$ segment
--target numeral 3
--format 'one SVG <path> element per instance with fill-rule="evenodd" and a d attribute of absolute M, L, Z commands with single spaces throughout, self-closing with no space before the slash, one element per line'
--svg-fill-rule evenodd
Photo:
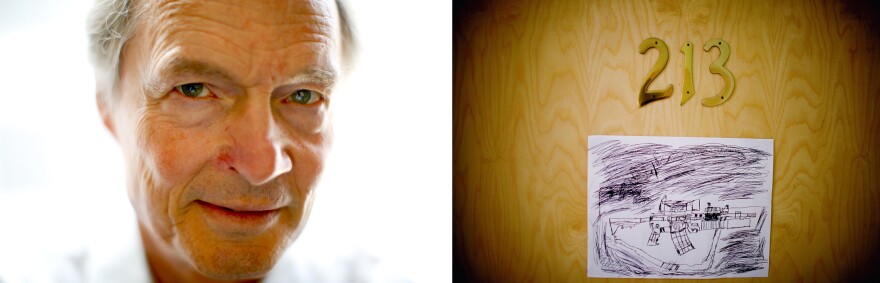
<path fill-rule="evenodd" d="M 720 55 L 710 66 L 710 73 L 721 75 L 724 81 L 724 87 L 720 94 L 713 97 L 707 98 L 702 100 L 702 105 L 708 107 L 718 106 L 728 100 L 732 95 L 735 85 L 735 80 L 733 74 L 726 68 L 724 66 L 730 55 L 730 46 L 725 40 L 715 38 L 717 39 L 712 39 L 704 45 L 704 51 L 709 52 L 712 47 L 717 47 L 720 51 Z"/>

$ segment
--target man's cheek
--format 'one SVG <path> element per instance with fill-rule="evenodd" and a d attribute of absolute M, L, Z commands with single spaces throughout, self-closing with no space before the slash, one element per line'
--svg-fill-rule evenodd
<path fill-rule="evenodd" d="M 312 139 L 300 144 L 299 148 L 292 154 L 294 161 L 293 170 L 296 177 L 297 183 L 301 195 L 306 193 L 314 188 L 317 184 L 323 171 L 325 157 L 329 146 L 322 137 L 317 139 Z"/>
<path fill-rule="evenodd" d="M 214 151 L 215 144 L 210 143 L 205 134 L 194 131 L 182 131 L 167 127 L 156 127 L 147 140 L 148 158 L 153 171 L 157 182 L 163 187 L 177 186 L 186 183 L 202 168 L 208 163 Z"/>

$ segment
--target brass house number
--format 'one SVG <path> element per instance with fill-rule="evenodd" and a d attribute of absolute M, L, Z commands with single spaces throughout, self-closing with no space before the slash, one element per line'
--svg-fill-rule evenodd
<path fill-rule="evenodd" d="M 649 86 L 654 80 L 665 68 L 669 59 L 669 51 L 668 47 L 664 41 L 654 37 L 643 40 L 639 47 L 639 52 L 644 55 L 649 49 L 656 48 L 660 53 L 657 61 L 651 69 L 647 78 L 642 85 L 639 92 L 639 103 L 641 107 L 651 102 L 672 96 L 673 89 L 673 85 L 669 84 L 664 90 L 648 90 Z M 704 107 L 711 107 L 720 105 L 729 100 L 733 93 L 735 82 L 734 76 L 724 65 L 730 57 L 730 46 L 725 40 L 717 39 L 710 39 L 703 47 L 704 51 L 709 52 L 713 47 L 717 47 L 720 51 L 720 55 L 710 66 L 710 73 L 721 75 L 724 81 L 724 88 L 718 95 L 703 99 L 701 103 Z M 695 93 L 693 78 L 693 45 L 690 41 L 686 41 L 681 47 L 680 51 L 685 54 L 684 71 L 684 82 L 682 94 L 681 105 L 684 105 Z"/>

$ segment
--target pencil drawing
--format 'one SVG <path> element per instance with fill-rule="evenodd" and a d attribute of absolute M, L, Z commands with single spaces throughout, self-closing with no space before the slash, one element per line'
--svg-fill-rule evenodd
<path fill-rule="evenodd" d="M 605 273 L 620 277 L 683 278 L 705 278 L 748 273 L 752 271 L 769 268 L 768 250 L 765 246 L 769 240 L 769 192 L 772 169 L 772 153 L 752 147 L 715 143 L 673 146 L 661 143 L 629 143 L 613 139 L 593 145 L 588 149 L 592 160 L 590 170 L 595 170 L 597 178 L 591 181 L 589 193 L 591 211 L 598 212 L 590 215 L 590 255 Z M 755 201 L 759 196 L 767 202 Z"/>

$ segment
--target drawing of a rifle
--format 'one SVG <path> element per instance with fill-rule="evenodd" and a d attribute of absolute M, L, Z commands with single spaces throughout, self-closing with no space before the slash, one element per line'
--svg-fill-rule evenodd
<path fill-rule="evenodd" d="M 708 202 L 704 212 L 699 210 L 699 200 L 667 200 L 665 196 L 660 203 L 659 212 L 651 214 L 648 218 L 611 218 L 610 222 L 613 232 L 620 228 L 630 228 L 640 223 L 649 222 L 651 233 L 648 239 L 648 246 L 654 246 L 659 245 L 660 234 L 669 233 L 673 244 L 678 254 L 682 255 L 694 249 L 687 233 L 695 233 L 705 230 L 743 228 L 750 227 L 752 218 L 756 217 L 756 213 L 744 213 L 737 211 L 731 213 L 728 204 L 723 207 L 714 207 Z"/>

